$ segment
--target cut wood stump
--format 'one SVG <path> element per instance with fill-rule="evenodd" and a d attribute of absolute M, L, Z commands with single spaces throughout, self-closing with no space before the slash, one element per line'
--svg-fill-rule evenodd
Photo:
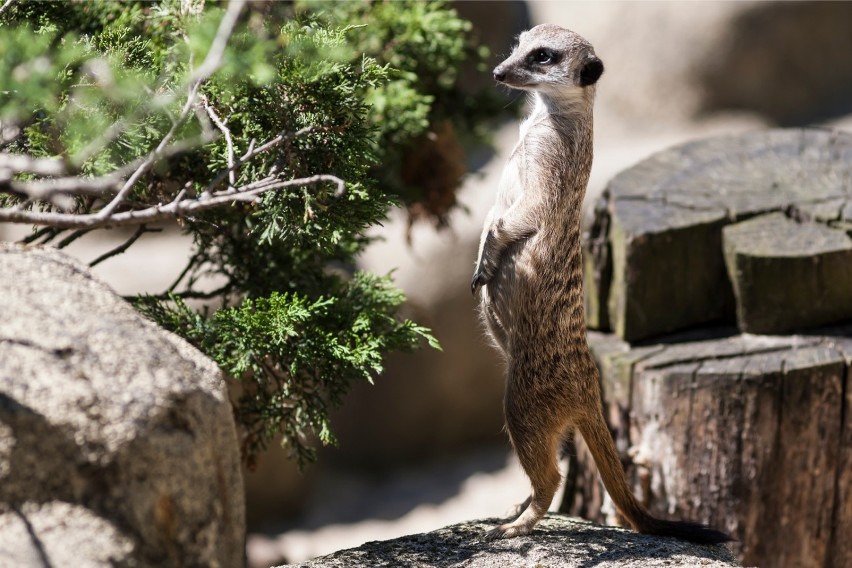
<path fill-rule="evenodd" d="M 852 319 L 852 239 L 844 231 L 813 221 L 796 221 L 780 213 L 774 213 L 725 227 L 723 231 L 723 243 L 726 264 L 736 298 L 738 324 L 741 331 L 753 333 L 784 333 Z"/>
<path fill-rule="evenodd" d="M 852 134 L 822 129 L 776 129 L 734 136 L 718 137 L 681 145 L 654 155 L 614 177 L 595 208 L 595 218 L 585 244 L 588 320 L 593 329 L 612 330 L 622 339 L 633 342 L 676 331 L 721 322 L 735 322 L 734 291 L 726 270 L 722 241 L 723 227 L 766 213 L 783 212 L 796 219 L 820 223 L 840 231 L 852 231 Z M 811 326 L 825 324 L 823 317 L 802 318 L 794 323 Z"/>
<path fill-rule="evenodd" d="M 733 545 L 744 565 L 820 567 L 852 565 L 852 405 L 852 325 L 813 335 L 781 336 L 734 335 L 700 340 L 683 340 L 633 348 L 612 334 L 590 333 L 590 343 L 602 373 L 607 416 L 636 494 L 656 516 L 700 521 L 730 532 L 737 540 Z M 617 521 L 608 511 L 594 464 L 582 442 L 577 440 L 577 469 L 568 473 L 576 487 L 567 512 L 610 523 Z"/>
<path fill-rule="evenodd" d="M 852 313 L 852 134 L 816 129 L 781 129 L 696 141 L 657 154 L 614 177 L 598 204 L 585 243 L 587 325 L 614 333 L 589 333 L 590 344 L 601 373 L 605 413 L 622 460 L 639 499 L 658 517 L 695 520 L 730 532 L 737 540 L 733 545 L 744 565 L 826 568 L 852 566 Z M 601 488 L 598 473 L 582 439 L 575 439 L 561 511 L 608 523 L 617 523 L 616 511 Z"/>

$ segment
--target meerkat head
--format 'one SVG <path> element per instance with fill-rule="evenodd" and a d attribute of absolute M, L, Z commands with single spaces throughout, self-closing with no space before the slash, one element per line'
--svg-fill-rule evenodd
<path fill-rule="evenodd" d="M 494 69 L 493 76 L 495 80 L 515 89 L 537 92 L 556 100 L 573 99 L 583 95 L 600 77 L 604 69 L 602 61 L 596 56 L 590 43 L 574 32 L 554 24 L 542 24 L 519 35 L 519 42 L 509 57 Z"/>

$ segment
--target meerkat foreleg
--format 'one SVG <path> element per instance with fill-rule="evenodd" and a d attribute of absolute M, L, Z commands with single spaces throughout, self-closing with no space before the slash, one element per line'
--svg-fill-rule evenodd
<path fill-rule="evenodd" d="M 498 270 L 502 256 L 508 247 L 515 243 L 533 236 L 536 232 L 536 227 L 528 218 L 528 208 L 523 208 L 524 200 L 519 199 L 500 217 L 491 223 L 481 242 L 480 252 L 471 282 L 471 292 L 475 295 L 481 286 L 488 284 Z"/>

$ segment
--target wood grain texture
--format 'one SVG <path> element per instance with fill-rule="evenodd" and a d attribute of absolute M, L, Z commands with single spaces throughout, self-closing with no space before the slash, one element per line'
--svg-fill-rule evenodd
<path fill-rule="evenodd" d="M 656 515 L 668 518 L 689 518 L 727 530 L 738 540 L 732 545 L 744 565 L 822 567 L 849 566 L 852 555 L 852 441 L 850 379 L 852 360 L 852 325 L 825 329 L 810 335 L 773 336 L 733 335 L 702 340 L 687 336 L 669 337 L 665 342 L 633 348 L 613 334 L 590 333 L 590 344 L 601 371 L 607 417 L 623 462 L 639 499 Z M 585 449 L 577 442 L 576 488 L 570 511 L 600 521 L 613 522 Z"/>
<path fill-rule="evenodd" d="M 633 342 L 715 322 L 734 322 L 733 290 L 725 268 L 721 234 L 723 227 L 767 213 L 782 212 L 796 220 L 823 224 L 839 231 L 852 231 L 852 134 L 822 129 L 774 129 L 733 136 L 718 137 L 680 145 L 652 156 L 614 177 L 596 206 L 593 227 L 587 238 L 587 273 L 594 276 L 588 286 L 587 308 L 591 311 L 590 324 L 595 329 L 612 330 L 623 339 Z M 811 325 L 824 325 L 824 319 L 817 318 Z"/>
<path fill-rule="evenodd" d="M 727 271 L 735 292 L 738 324 L 741 331 L 752 333 L 784 333 L 852 319 L 852 239 L 845 232 L 814 221 L 796 221 L 781 213 L 771 213 L 725 227 L 723 231 L 723 243 Z"/>

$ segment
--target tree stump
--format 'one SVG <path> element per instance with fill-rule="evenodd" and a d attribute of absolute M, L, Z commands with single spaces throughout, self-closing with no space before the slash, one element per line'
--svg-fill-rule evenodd
<path fill-rule="evenodd" d="M 737 301 L 737 320 L 741 331 L 752 333 L 784 333 L 839 321 L 852 319 L 852 240 L 844 231 L 813 221 L 798 222 L 780 213 L 774 213 L 724 227 L 723 234 L 725 260 Z"/>
<path fill-rule="evenodd" d="M 632 348 L 613 335 L 590 332 L 590 342 L 602 371 L 607 414 L 635 493 L 656 516 L 697 520 L 728 531 L 738 540 L 733 545 L 744 565 L 823 567 L 852 565 L 852 446 L 852 384 L 852 326 L 817 335 L 776 337 L 745 335 Z M 595 466 L 578 438 L 576 484 L 578 489 L 568 512 L 611 523 L 618 520 L 607 517 Z"/>
<path fill-rule="evenodd" d="M 686 144 L 658 153 L 621 173 L 610 182 L 595 210 L 595 218 L 586 242 L 587 308 L 590 324 L 594 329 L 613 330 L 620 338 L 631 342 L 710 323 L 735 321 L 735 313 L 748 313 L 749 307 L 735 306 L 734 290 L 726 269 L 722 237 L 723 228 L 761 214 L 782 212 L 799 221 L 809 221 L 852 232 L 852 134 L 820 129 L 775 129 L 742 135 L 713 138 Z M 815 326 L 826 324 L 824 317 L 793 322 Z M 852 269 L 845 261 L 843 271 Z"/>
<path fill-rule="evenodd" d="M 852 339 L 852 135 L 828 130 L 795 129 L 767 131 L 698 141 L 661 152 L 614 177 L 598 204 L 585 246 L 588 324 L 614 334 L 590 333 L 590 344 L 601 372 L 606 414 L 625 468 L 641 501 L 657 516 L 697 520 L 728 531 L 738 540 L 733 545 L 745 565 L 821 567 L 852 565 Z M 578 438 L 561 510 L 611 523 L 617 521 L 586 447 Z"/>

